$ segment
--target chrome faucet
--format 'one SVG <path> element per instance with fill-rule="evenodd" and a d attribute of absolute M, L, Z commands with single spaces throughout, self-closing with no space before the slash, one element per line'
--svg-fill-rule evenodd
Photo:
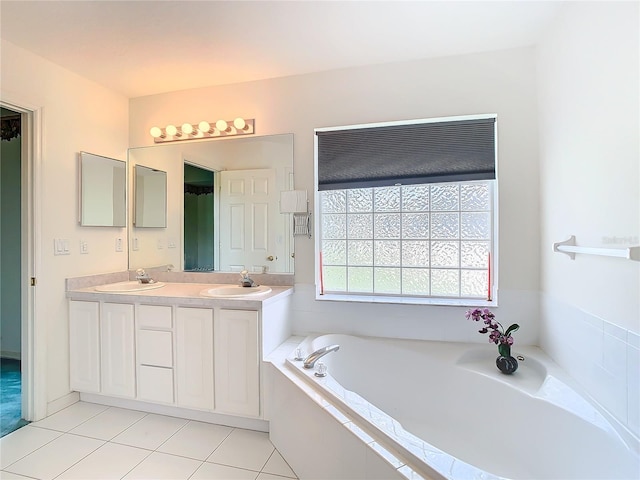
<path fill-rule="evenodd" d="M 144 269 L 137 269 L 135 278 L 141 283 L 144 284 L 154 283 L 154 280 L 146 273 Z"/>
<path fill-rule="evenodd" d="M 255 282 L 249 277 L 249 273 L 246 269 L 241 272 L 241 285 L 244 287 L 252 287 L 257 286 Z"/>
<path fill-rule="evenodd" d="M 337 345 L 332 345 L 324 347 L 315 351 L 308 356 L 304 361 L 304 368 L 310 369 L 314 367 L 315 363 L 321 358 L 331 352 L 339 350 L 340 346 L 336 344 Z"/>

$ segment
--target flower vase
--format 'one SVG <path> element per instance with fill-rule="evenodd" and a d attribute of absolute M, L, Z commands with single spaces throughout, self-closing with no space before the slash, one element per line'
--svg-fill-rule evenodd
<path fill-rule="evenodd" d="M 511 356 L 511 350 L 509 345 L 505 344 L 500 344 L 498 347 L 499 355 L 496 360 L 496 365 L 499 370 L 504 374 L 511 374 L 515 372 L 518 368 L 518 363 L 517 359 Z"/>

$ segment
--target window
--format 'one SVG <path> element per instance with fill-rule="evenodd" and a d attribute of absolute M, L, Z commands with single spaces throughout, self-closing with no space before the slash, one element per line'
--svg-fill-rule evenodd
<path fill-rule="evenodd" d="M 421 136 L 412 152 L 406 153 L 407 141 L 404 136 L 401 146 L 405 153 L 390 153 L 394 147 L 387 142 L 383 148 L 366 149 L 366 155 L 360 156 L 358 152 L 361 141 L 349 142 L 338 147 L 332 146 L 333 169 L 323 168 L 323 141 L 318 141 L 319 226 L 318 245 L 320 252 L 319 284 L 323 294 L 410 297 L 434 299 L 466 299 L 487 301 L 491 296 L 490 266 L 494 242 L 494 207 L 495 149 L 493 137 L 495 117 L 490 117 L 489 127 L 492 134 L 485 158 L 490 155 L 490 172 L 478 172 L 478 161 L 464 156 L 465 149 L 477 155 L 477 149 L 465 146 L 464 137 L 447 134 L 445 142 L 455 142 L 455 157 L 445 148 L 438 146 L 437 150 L 444 152 L 445 160 L 432 152 L 424 156 L 424 130 L 417 132 Z M 340 170 L 340 151 L 349 150 L 348 168 Z M 402 178 L 393 178 L 394 164 L 400 165 L 399 172 Z M 404 156 L 398 162 L 395 156 L 390 160 L 389 155 Z M 377 126 L 366 130 L 373 134 Z M 375 165 L 385 165 L 382 170 Z M 437 126 L 448 124 L 440 121 Z"/>

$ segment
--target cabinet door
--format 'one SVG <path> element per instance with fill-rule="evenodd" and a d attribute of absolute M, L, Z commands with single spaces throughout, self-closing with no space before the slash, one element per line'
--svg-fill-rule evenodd
<path fill-rule="evenodd" d="M 176 359 L 177 405 L 183 407 L 211 410 L 214 408 L 213 359 L 213 310 L 209 309 L 180 307 L 177 310 L 176 326 L 177 330 Z"/>
<path fill-rule="evenodd" d="M 171 404 L 174 400 L 173 370 L 169 368 L 156 367 L 152 366 L 141 365 L 139 368 L 138 387 L 138 399 L 146 401 L 166 403 Z"/>
<path fill-rule="evenodd" d="M 226 310 L 222 308 L 216 318 L 214 334 L 215 348 L 215 403 L 217 412 L 259 417 L 260 413 L 259 356 L 258 331 L 258 312 L 254 311 Z"/>
<path fill-rule="evenodd" d="M 101 361 L 102 393 L 106 395 L 113 395 L 131 398 L 135 398 L 135 358 L 134 327 L 134 306 L 125 304 L 105 303 L 102 310 L 101 327 Z"/>
<path fill-rule="evenodd" d="M 99 316 L 99 302 L 69 301 L 70 359 L 70 389 L 82 392 L 100 393 L 100 339 Z"/>

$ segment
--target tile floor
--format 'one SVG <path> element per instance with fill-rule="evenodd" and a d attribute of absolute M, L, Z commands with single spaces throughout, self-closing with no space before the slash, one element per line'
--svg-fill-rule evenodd
<path fill-rule="evenodd" d="M 79 402 L 43 420 L 21 428 L 0 439 L 0 479 L 122 479 L 263 480 L 285 480 L 297 477 L 269 440 L 267 433 L 241 429 L 83 402 Z"/>

